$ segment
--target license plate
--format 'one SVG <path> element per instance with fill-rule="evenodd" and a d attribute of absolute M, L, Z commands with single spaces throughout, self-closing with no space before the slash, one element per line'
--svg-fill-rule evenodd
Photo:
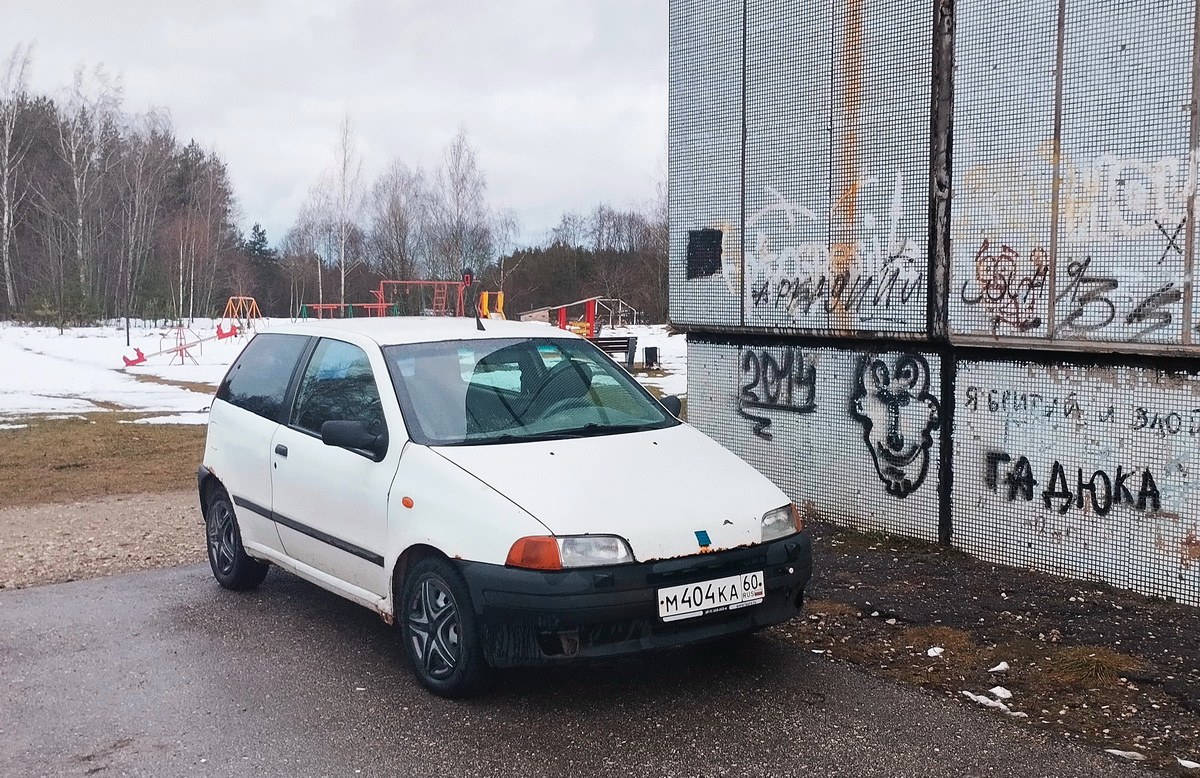
<path fill-rule="evenodd" d="M 665 588 L 658 590 L 659 617 L 666 622 L 701 616 L 710 613 L 752 606 L 762 602 L 765 596 L 764 575 L 759 571 L 690 584 Z"/>

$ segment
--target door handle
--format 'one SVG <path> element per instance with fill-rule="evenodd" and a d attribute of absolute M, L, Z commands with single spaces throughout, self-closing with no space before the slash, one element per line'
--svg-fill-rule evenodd
<path fill-rule="evenodd" d="M 281 444 L 277 444 L 274 449 L 275 453 L 283 457 L 287 457 L 288 453 L 287 447 Z"/>

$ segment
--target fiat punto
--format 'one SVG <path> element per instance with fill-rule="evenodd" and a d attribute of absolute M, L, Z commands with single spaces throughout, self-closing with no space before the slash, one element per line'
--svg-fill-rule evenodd
<path fill-rule="evenodd" d="M 810 542 L 799 513 L 782 491 L 736 456 L 677 418 L 679 398 L 657 400 L 588 340 L 542 324 L 464 319 L 378 318 L 279 326 L 254 336 L 228 371 L 213 401 L 199 486 L 211 569 L 220 586 L 238 591 L 259 585 L 272 564 L 375 611 L 396 627 L 419 681 L 440 696 L 464 696 L 476 690 L 490 668 L 545 664 L 614 656 L 743 634 L 789 619 L 800 610 L 811 569 Z"/>

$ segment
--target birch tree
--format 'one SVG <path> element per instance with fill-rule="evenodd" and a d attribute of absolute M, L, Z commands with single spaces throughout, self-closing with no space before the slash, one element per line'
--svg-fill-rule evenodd
<path fill-rule="evenodd" d="M 482 267 L 490 258 L 492 247 L 491 220 L 486 203 L 486 178 L 478 166 L 475 151 L 468 141 L 465 128 L 461 128 L 445 151 L 443 165 L 438 171 L 435 180 L 435 245 L 433 271 L 436 276 L 448 279 L 456 278 L 467 266 Z"/>
<path fill-rule="evenodd" d="M 86 300 L 91 294 L 92 269 L 89 253 L 88 217 L 103 176 L 108 172 L 120 102 L 120 85 L 112 83 L 102 66 L 97 66 L 89 77 L 82 66 L 76 70 L 73 83 L 64 100 L 58 125 L 58 152 L 68 171 L 71 196 L 71 211 L 66 216 L 70 223 L 80 297 Z"/>
<path fill-rule="evenodd" d="M 336 260 L 339 271 L 339 302 L 345 304 L 345 285 L 347 268 L 350 259 L 348 249 L 352 234 L 356 231 L 362 205 L 362 163 L 357 151 L 351 119 L 347 112 L 340 126 L 331 189 L 333 209 L 332 236 L 335 242 Z"/>
<path fill-rule="evenodd" d="M 120 241 L 117 273 L 119 311 L 129 314 L 137 297 L 139 284 L 151 257 L 164 205 L 164 197 L 175 144 L 168 117 L 163 112 L 152 112 L 133 121 L 125 138 L 117 169 L 119 177 Z"/>
<path fill-rule="evenodd" d="M 372 256 L 378 268 L 387 278 L 405 280 L 418 279 L 428 261 L 429 221 L 429 203 L 424 173 L 421 169 L 411 170 L 400 160 L 395 160 L 383 173 L 372 188 L 368 208 L 371 219 L 370 243 Z"/>
<path fill-rule="evenodd" d="M 33 139 L 31 134 L 17 134 L 18 114 L 27 100 L 27 76 L 30 65 L 32 44 L 19 45 L 15 47 L 0 74 L 0 260 L 9 312 L 16 311 L 18 300 L 12 266 L 12 251 L 16 214 L 27 193 L 27 189 L 18 177 L 18 171 Z"/>

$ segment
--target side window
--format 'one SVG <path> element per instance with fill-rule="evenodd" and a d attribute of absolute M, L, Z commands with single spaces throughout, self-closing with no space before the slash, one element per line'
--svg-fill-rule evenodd
<path fill-rule="evenodd" d="M 278 419 L 288 386 L 298 360 L 308 341 L 308 337 L 303 335 L 259 334 L 251 340 L 226 375 L 217 393 L 216 398 L 270 419 Z"/>
<path fill-rule="evenodd" d="M 523 363 L 528 361 L 520 359 L 523 349 L 510 348 L 496 351 L 480 360 L 468 374 L 471 387 L 484 386 L 516 393 L 521 392 L 524 384 L 529 380 L 523 368 Z"/>
<path fill-rule="evenodd" d="M 383 431 L 385 427 L 379 391 L 366 353 L 355 345 L 331 339 L 320 339 L 301 380 L 293 408 L 291 425 L 319 435 L 324 422 L 336 420 L 362 421 L 370 431 Z"/>

